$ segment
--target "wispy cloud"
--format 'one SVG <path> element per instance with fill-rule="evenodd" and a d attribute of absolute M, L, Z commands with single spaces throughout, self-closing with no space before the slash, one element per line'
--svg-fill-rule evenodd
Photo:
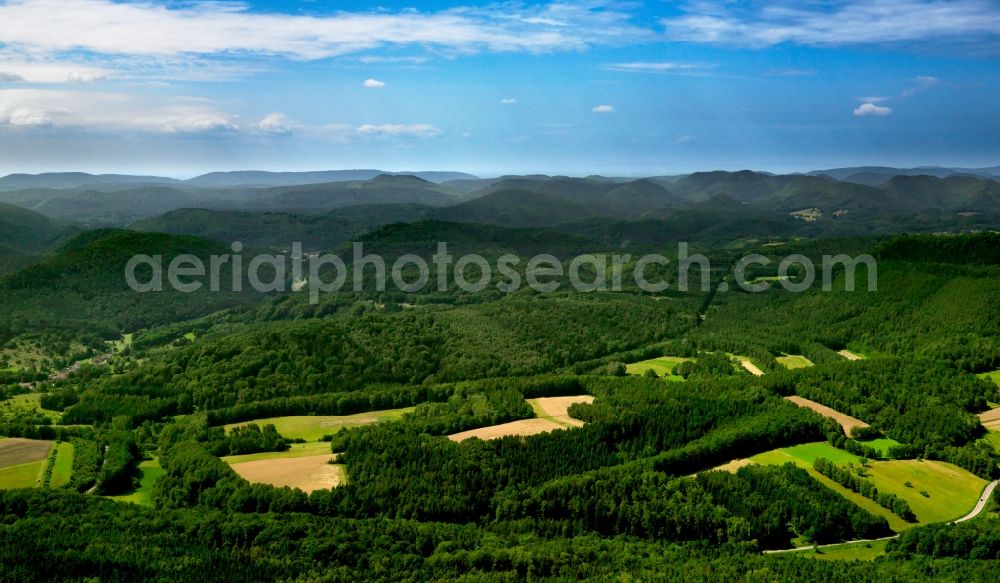
<path fill-rule="evenodd" d="M 708 68 L 712 65 L 696 63 L 660 62 L 633 62 L 610 64 L 603 66 L 607 70 L 630 72 L 657 73 L 665 73 Z"/>
<path fill-rule="evenodd" d="M 64 91 L 40 89 L 0 89 L 0 126 L 27 126 L 116 131 L 129 130 L 162 133 L 225 131 L 233 131 L 239 128 L 235 116 L 221 111 L 204 100 L 184 97 L 169 98 L 85 91 Z"/>
<path fill-rule="evenodd" d="M 859 117 L 874 116 L 879 117 L 883 117 L 891 115 L 893 110 L 889 107 L 885 106 L 881 106 L 874 103 L 869 102 L 867 103 L 863 103 L 853 110 L 853 115 Z"/>
<path fill-rule="evenodd" d="M 500 100 L 500 104 L 505 105 L 513 105 L 518 103 L 518 100 L 514 98 L 505 98 Z"/>
<path fill-rule="evenodd" d="M 386 88 L 386 83 L 372 78 L 365 80 L 362 84 L 365 88 L 376 89 Z"/>
<path fill-rule="evenodd" d="M 20 82 L 25 80 L 23 76 L 17 74 L 6 72 L 0 72 L 0 83 L 11 83 Z"/>
<path fill-rule="evenodd" d="M 795 2 L 782 0 L 775 2 L 699 2 L 688 5 L 681 16 L 661 19 L 670 40 L 764 47 L 784 43 L 818 46 L 837 46 L 943 40 L 970 42 L 983 38 L 995 40 L 1000 37 L 1000 5 L 986 0 L 837 0 L 830 2 Z"/>
<path fill-rule="evenodd" d="M 428 124 L 383 124 L 379 125 L 371 124 L 364 124 L 356 128 L 357 135 L 371 137 L 387 137 L 400 136 L 424 138 L 430 138 L 438 136 L 442 133 L 440 129 Z"/>
<path fill-rule="evenodd" d="M 615 110 L 614 106 L 610 105 L 603 104 L 601 105 L 597 105 L 592 108 L 592 112 L 602 114 L 613 113 Z"/>
<path fill-rule="evenodd" d="M 481 52 L 519 52 L 532 53 L 577 51 L 599 45 L 632 44 L 655 38 L 655 31 L 631 24 L 631 14 L 615 8 L 616 3 L 594 0 L 573 3 L 529 4 L 510 2 L 433 11 L 338 12 L 324 16 L 252 11 L 247 4 L 232 2 L 195 2 L 84 0 L 9 0 L 0 2 L 0 47 L 54 62 L 83 54 L 120 59 L 146 67 L 151 63 L 165 64 L 177 59 L 183 60 L 281 57 L 296 60 L 315 60 L 352 54 L 374 62 L 385 57 L 369 54 L 375 50 L 408 47 L 429 53 L 457 55 Z M 400 58 L 413 62 L 424 57 L 412 55 Z"/>
<path fill-rule="evenodd" d="M 258 129 L 262 132 L 273 135 L 288 135 L 301 126 L 298 122 L 294 121 L 285 114 L 280 112 L 273 112 L 264 117 L 257 125 Z"/>
<path fill-rule="evenodd" d="M 66 81 L 70 83 L 94 83 L 107 80 L 108 79 L 108 75 L 102 72 L 92 71 L 71 71 L 67 76 Z"/>

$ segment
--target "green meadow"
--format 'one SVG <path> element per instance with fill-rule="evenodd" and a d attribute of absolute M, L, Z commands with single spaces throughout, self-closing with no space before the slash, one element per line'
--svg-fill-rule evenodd
<path fill-rule="evenodd" d="M 645 373 L 649 370 L 653 370 L 658 376 L 671 381 L 684 381 L 683 377 L 674 374 L 675 368 L 680 364 L 684 362 L 694 360 L 690 358 L 664 356 L 626 365 L 626 373 L 630 375 L 641 375 Z"/>
<path fill-rule="evenodd" d="M 254 423 L 260 426 L 272 424 L 281 435 L 289 439 L 302 439 L 308 441 L 318 441 L 325 435 L 333 434 L 345 427 L 354 427 L 366 425 L 386 420 L 396 420 L 414 408 L 406 408 L 371 412 L 345 416 L 289 416 L 259 419 L 251 421 L 231 424 L 225 426 L 227 432 L 237 426 Z"/>

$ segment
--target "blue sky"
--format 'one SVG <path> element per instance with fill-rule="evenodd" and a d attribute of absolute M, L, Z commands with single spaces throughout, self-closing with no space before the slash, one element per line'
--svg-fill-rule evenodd
<path fill-rule="evenodd" d="M 994 166 L 1000 163 L 1000 3 L 981 0 L 850 0 L 791 2 L 449 2 L 305 2 L 136 2 L 104 0 L 0 0 L 0 173 L 69 170 L 193 175 L 204 171 L 253 168 L 279 170 L 375 167 L 389 170 L 452 169 L 487 175 L 528 172 L 625 175 L 665 174 L 715 168 L 790 171 L 861 164 Z"/>

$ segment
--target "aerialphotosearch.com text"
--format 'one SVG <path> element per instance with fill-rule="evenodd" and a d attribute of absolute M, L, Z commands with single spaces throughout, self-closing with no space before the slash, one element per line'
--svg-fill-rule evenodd
<path fill-rule="evenodd" d="M 233 253 L 208 256 L 208 260 L 186 253 L 166 260 L 162 255 L 136 255 L 126 264 L 125 277 L 129 288 L 138 293 L 160 292 L 167 288 L 189 294 L 206 288 L 210 291 L 243 291 L 246 285 L 259 293 L 306 292 L 315 305 L 322 294 L 344 291 L 386 291 L 389 284 L 405 293 L 425 292 L 432 283 L 438 291 L 447 292 L 451 283 L 466 293 L 481 292 L 491 286 L 507 294 L 526 286 L 542 294 L 568 288 L 581 292 L 618 291 L 633 287 L 645 292 L 660 293 L 672 287 L 667 268 L 675 262 L 675 290 L 683 292 L 695 289 L 706 292 L 712 288 L 712 264 L 706 255 L 691 252 L 688 243 L 679 243 L 675 261 L 659 253 L 636 256 L 628 254 L 584 254 L 566 260 L 547 253 L 527 258 L 505 253 L 491 262 L 480 254 L 466 254 L 456 258 L 449 253 L 447 242 L 439 242 L 430 262 L 415 253 L 399 256 L 390 263 L 377 254 L 365 254 L 363 243 L 353 242 L 350 264 L 336 254 L 303 254 L 301 243 L 293 243 L 290 254 L 258 254 L 244 258 L 244 246 L 238 241 L 229 246 Z M 844 269 L 844 291 L 854 291 L 856 271 L 863 265 L 869 291 L 877 291 L 877 266 L 873 256 L 823 255 L 819 269 L 808 256 L 793 254 L 778 260 L 754 253 L 741 258 L 733 267 L 731 280 L 744 292 L 761 293 L 776 283 L 789 292 L 802 292 L 812 288 L 820 276 L 823 291 L 831 291 L 837 270 Z M 769 268 L 772 273 L 777 262 L 777 275 L 766 282 L 747 275 L 755 269 Z M 723 292 L 731 285 L 723 281 L 718 289 Z"/>

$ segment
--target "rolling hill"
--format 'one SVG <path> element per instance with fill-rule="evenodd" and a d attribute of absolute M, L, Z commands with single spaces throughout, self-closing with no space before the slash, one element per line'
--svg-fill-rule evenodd
<path fill-rule="evenodd" d="M 365 225 L 331 215 L 308 215 L 273 212 L 228 211 L 200 209 L 178 209 L 153 218 L 137 222 L 131 228 L 140 231 L 204 237 L 228 244 L 237 240 L 249 246 L 286 249 L 296 242 L 301 243 L 306 251 L 330 249 L 369 230 Z"/>
<path fill-rule="evenodd" d="M 509 227 L 542 227 L 556 225 L 598 215 L 596 211 L 586 206 L 568 201 L 548 194 L 525 190 L 503 190 L 490 193 L 478 198 L 436 211 L 435 218 L 445 221 L 488 224 Z"/>
<path fill-rule="evenodd" d="M 255 187 L 278 186 L 296 186 L 322 183 L 363 181 L 372 179 L 382 175 L 414 176 L 430 182 L 439 183 L 460 180 L 477 180 L 475 176 L 460 172 L 436 171 L 414 172 L 401 172 L 395 173 L 372 169 L 293 172 L 244 171 L 216 172 L 206 174 L 184 181 L 187 185 L 201 187 Z"/>
<path fill-rule="evenodd" d="M 36 212 L 12 205 L 0 203 L 0 246 L 7 248 L 12 253 L 16 252 L 24 254 L 39 253 L 49 249 L 71 236 L 79 232 L 79 228 L 65 222 L 54 220 Z"/>

